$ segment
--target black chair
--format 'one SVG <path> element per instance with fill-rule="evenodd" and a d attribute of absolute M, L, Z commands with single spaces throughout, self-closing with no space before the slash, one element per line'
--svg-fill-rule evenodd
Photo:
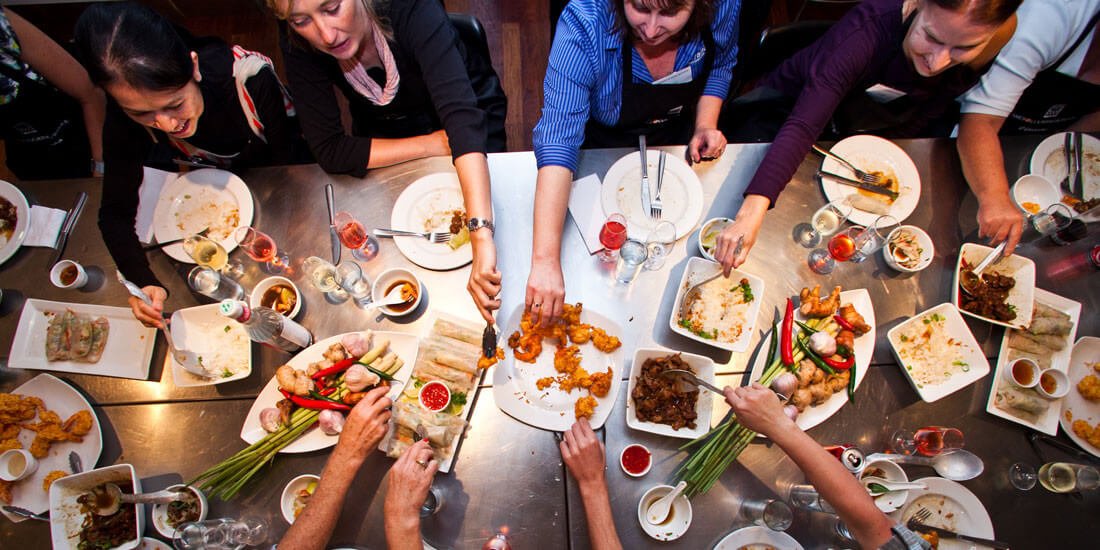
<path fill-rule="evenodd" d="M 776 68 L 784 61 L 820 38 L 832 25 L 834 21 L 800 21 L 766 29 L 761 34 L 759 43 L 752 55 L 745 57 L 738 88 L 730 90 L 734 98 L 752 87 L 755 82 Z"/>
<path fill-rule="evenodd" d="M 485 60 L 490 61 L 491 57 L 486 33 L 483 26 L 477 18 L 472 15 L 463 13 L 448 13 L 448 17 L 458 33 L 460 38 L 467 47 L 473 47 Z"/>
<path fill-rule="evenodd" d="M 485 30 L 479 20 L 474 15 L 459 13 L 448 13 L 448 17 L 456 30 L 459 38 L 470 56 L 471 68 L 471 83 L 477 96 L 480 107 L 488 113 L 488 133 L 486 145 L 488 152 L 502 152 L 507 150 L 506 141 L 505 121 L 507 113 L 507 101 L 501 82 L 492 65 L 492 60 Z"/>

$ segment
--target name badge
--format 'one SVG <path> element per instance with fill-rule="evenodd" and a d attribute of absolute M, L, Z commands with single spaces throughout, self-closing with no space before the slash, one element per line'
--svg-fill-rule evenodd
<path fill-rule="evenodd" d="M 690 83 L 693 79 L 692 71 L 690 64 L 688 66 L 678 71 L 676 71 L 664 77 L 653 82 L 654 85 L 683 84 Z"/>
<path fill-rule="evenodd" d="M 865 92 L 871 99 L 878 103 L 883 104 L 888 103 L 894 100 L 907 95 L 906 93 L 891 87 L 880 84 L 876 84 L 866 89 Z"/>

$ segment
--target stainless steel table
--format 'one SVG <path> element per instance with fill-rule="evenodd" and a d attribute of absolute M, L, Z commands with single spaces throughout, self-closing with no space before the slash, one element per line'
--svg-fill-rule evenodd
<path fill-rule="evenodd" d="M 983 413 L 989 378 L 932 405 L 920 401 L 893 364 L 884 332 L 913 314 L 949 299 L 953 268 L 961 242 L 976 239 L 976 203 L 963 184 L 953 141 L 918 140 L 899 143 L 915 160 L 922 177 L 922 203 L 906 222 L 925 227 L 937 244 L 932 267 L 914 276 L 892 272 L 879 257 L 860 265 L 842 265 L 830 276 L 817 276 L 804 264 L 807 251 L 791 240 L 791 229 L 824 201 L 813 175 L 820 160 L 808 157 L 766 221 L 746 270 L 766 278 L 763 319 L 806 284 L 866 287 L 871 294 L 880 330 L 871 369 L 856 402 L 810 433 L 822 443 L 854 442 L 868 449 L 881 448 L 892 429 L 935 423 L 958 426 L 967 434 L 967 446 L 986 459 L 987 474 L 967 484 L 989 508 L 999 537 L 1020 548 L 1044 546 L 1044 533 L 1057 533 L 1082 542 L 1098 535 L 1085 515 L 1099 510 L 1096 494 L 1079 501 L 1037 490 L 1022 494 L 1008 489 L 1002 472 L 1014 461 L 1039 462 L 1025 442 L 1026 429 Z M 566 477 L 553 435 L 519 423 L 497 409 L 490 386 L 482 387 L 453 472 L 436 479 L 446 498 L 442 512 L 424 522 L 425 539 L 439 547 L 476 548 L 495 531 L 507 528 L 515 547 L 588 547 L 586 529 L 575 485 Z M 238 427 L 256 395 L 287 355 L 255 346 L 253 375 L 241 381 L 208 388 L 176 388 L 164 366 L 164 341 L 157 345 L 149 380 L 139 381 L 84 375 L 61 374 L 90 397 L 104 426 L 107 443 L 99 465 L 133 462 L 149 488 L 158 488 L 193 476 L 243 446 Z M 338 208 L 350 210 L 369 226 L 389 226 L 390 206 L 407 184 L 428 173 L 451 170 L 449 159 L 434 158 L 374 171 L 365 179 L 326 175 L 316 165 L 257 169 L 243 174 L 257 202 L 256 224 L 299 261 L 308 255 L 329 256 L 323 184 L 334 183 Z M 630 286 L 614 284 L 607 267 L 585 252 L 573 224 L 567 221 L 562 256 L 568 300 L 609 316 L 622 326 L 625 350 L 654 345 L 711 356 L 718 364 L 722 382 L 733 385 L 747 381 L 739 374 L 753 354 L 721 352 L 675 335 L 666 328 L 676 286 L 688 257 L 696 254 L 696 233 L 678 241 L 663 269 L 644 273 Z M 20 184 L 31 202 L 66 209 L 78 189 L 90 192 L 88 206 L 65 255 L 92 267 L 99 280 L 83 291 L 61 291 L 45 283 L 49 251 L 24 248 L 0 268 L 0 355 L 9 349 L 24 297 L 125 306 L 125 290 L 105 277 L 115 270 L 94 224 L 100 194 L 96 180 Z M 411 266 L 389 240 L 382 240 L 380 256 L 363 266 L 371 278 L 390 266 L 412 267 L 424 280 L 428 299 L 410 319 L 375 318 L 348 304 L 330 305 L 296 273 L 290 275 L 304 292 L 305 308 L 299 320 L 318 337 L 369 327 L 423 334 L 437 310 L 477 318 L 465 289 L 468 268 L 436 273 Z M 636 518 L 637 499 L 647 487 L 667 479 L 676 466 L 678 442 L 626 429 L 621 397 L 606 429 L 610 487 L 617 528 L 627 548 L 658 547 L 640 531 Z M 505 279 L 501 325 L 522 305 L 530 258 L 532 200 L 536 168 L 530 152 L 490 155 L 497 226 L 498 262 Z M 778 449 L 754 443 L 711 492 L 695 499 L 695 522 L 686 537 L 670 545 L 692 549 L 711 545 L 733 527 L 740 500 L 779 493 L 802 476 Z M 379 455 L 370 460 L 356 482 L 332 542 L 383 547 L 381 506 L 389 460 Z M 276 535 L 285 530 L 276 501 L 284 483 L 296 474 L 320 472 L 328 453 L 283 456 L 233 503 L 215 503 L 213 515 L 255 514 L 269 519 Z M 708 217 L 732 214 L 766 147 L 731 145 L 720 161 L 694 168 L 702 179 Z M 1097 235 L 1094 227 L 1089 238 L 1070 247 L 1024 246 L 1023 253 L 1039 260 L 1039 285 L 1084 303 L 1079 335 L 1100 334 L 1099 296 L 1093 273 L 1055 280 L 1046 268 L 1062 257 L 1082 253 Z M 170 291 L 169 310 L 207 302 L 188 291 L 184 278 L 190 266 L 179 265 L 161 253 L 151 253 L 152 267 Z M 613 465 L 620 449 L 636 440 L 654 448 L 659 462 L 645 479 L 628 478 Z M 791 532 L 809 548 L 826 547 L 829 518 L 799 515 Z M 0 538 L 45 546 L 49 534 L 44 524 L 0 522 Z M 577 175 L 602 174 L 624 151 L 584 151 Z M 1020 174 L 1037 139 L 1006 140 L 1009 176 Z M 967 321 L 989 357 L 995 357 L 1002 331 L 985 323 Z M 8 391 L 38 373 L 2 368 L 0 390 Z M 248 268 L 242 283 L 248 289 L 265 275 L 241 252 L 232 253 Z"/>

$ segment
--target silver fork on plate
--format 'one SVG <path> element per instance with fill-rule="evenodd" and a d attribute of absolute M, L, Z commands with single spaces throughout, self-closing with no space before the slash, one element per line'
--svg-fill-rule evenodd
<path fill-rule="evenodd" d="M 651 217 L 655 219 L 661 219 L 662 215 L 663 205 L 661 201 L 663 181 L 663 177 L 665 170 L 666 152 L 662 150 L 659 157 L 656 194 L 651 202 L 650 213 Z"/>
<path fill-rule="evenodd" d="M 812 146 L 813 150 L 820 154 L 834 159 L 839 162 L 853 172 L 859 180 L 869 184 L 880 185 L 883 183 L 883 178 L 876 174 L 871 174 L 856 167 L 846 160 L 829 151 L 822 148 L 814 144 Z"/>
<path fill-rule="evenodd" d="M 418 232 L 379 228 L 374 230 L 375 235 L 381 237 L 408 236 L 414 236 L 423 238 L 433 243 L 446 243 L 450 241 L 452 237 L 451 233 L 447 231 L 425 232 Z"/>

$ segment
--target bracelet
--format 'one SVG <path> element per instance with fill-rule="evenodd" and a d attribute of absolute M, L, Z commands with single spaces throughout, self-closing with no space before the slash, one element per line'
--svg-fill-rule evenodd
<path fill-rule="evenodd" d="M 103 174 L 105 170 L 105 165 L 104 161 L 93 159 L 91 161 L 91 170 L 93 174 L 98 173 Z"/>

